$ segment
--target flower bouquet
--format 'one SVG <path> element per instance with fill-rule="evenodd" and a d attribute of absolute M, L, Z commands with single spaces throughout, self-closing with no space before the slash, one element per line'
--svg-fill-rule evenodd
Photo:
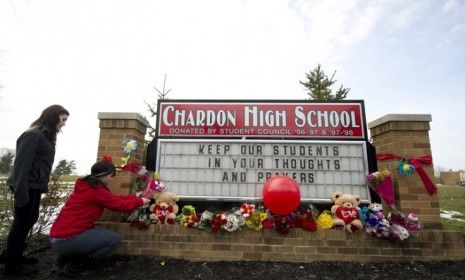
<path fill-rule="evenodd" d="M 377 193 L 378 193 L 383 200 L 392 208 L 395 207 L 394 189 L 393 182 L 391 174 L 388 170 L 381 170 L 383 171 L 378 171 L 368 174 L 366 178 L 367 183 L 369 187 L 373 189 Z"/>
<path fill-rule="evenodd" d="M 263 222 L 268 216 L 267 212 L 263 210 L 255 210 L 250 216 L 246 218 L 245 223 L 245 225 L 248 229 L 256 231 L 260 231 L 261 230 L 263 226 Z"/>

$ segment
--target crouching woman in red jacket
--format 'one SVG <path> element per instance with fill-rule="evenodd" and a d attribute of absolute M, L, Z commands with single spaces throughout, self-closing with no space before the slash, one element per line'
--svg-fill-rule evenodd
<path fill-rule="evenodd" d="M 149 200 L 132 195 L 116 195 L 111 193 L 107 186 L 116 174 L 116 168 L 111 162 L 111 158 L 105 156 L 104 159 L 94 164 L 91 169 L 91 174 L 76 181 L 74 190 L 69 197 L 51 228 L 50 234 L 51 240 L 51 245 L 54 251 L 58 253 L 58 266 L 62 269 L 62 273 L 68 276 L 81 276 L 87 272 L 90 264 L 108 255 L 119 245 L 121 238 L 117 233 L 104 229 L 95 227 L 95 222 L 101 215 L 105 208 L 116 211 L 125 212 L 132 211 L 140 207 L 149 202 Z"/>

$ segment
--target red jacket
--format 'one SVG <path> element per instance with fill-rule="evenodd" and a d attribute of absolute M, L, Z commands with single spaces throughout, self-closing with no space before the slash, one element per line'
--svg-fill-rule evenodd
<path fill-rule="evenodd" d="M 78 179 L 75 184 L 74 190 L 69 197 L 51 228 L 50 233 L 50 237 L 55 238 L 66 238 L 75 236 L 95 226 L 95 221 L 99 219 L 105 208 L 116 211 L 125 212 L 133 211 L 143 205 L 143 200 L 133 195 L 116 195 L 111 193 L 106 187 L 100 186 L 94 187 L 83 181 Z"/>

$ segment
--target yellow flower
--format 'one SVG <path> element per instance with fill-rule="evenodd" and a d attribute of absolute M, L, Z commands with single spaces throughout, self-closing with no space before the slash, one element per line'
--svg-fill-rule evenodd
<path fill-rule="evenodd" d="M 332 213 L 326 210 L 321 213 L 317 220 L 317 224 L 318 228 L 327 229 L 333 228 L 332 227 L 333 222 L 333 218 Z"/>
<path fill-rule="evenodd" d="M 246 219 L 245 224 L 249 229 L 257 231 L 261 230 L 262 226 L 262 222 L 260 213 L 259 213 L 255 212 L 257 213 L 251 214 L 253 215 Z M 266 216 L 265 217 L 266 219 Z"/>

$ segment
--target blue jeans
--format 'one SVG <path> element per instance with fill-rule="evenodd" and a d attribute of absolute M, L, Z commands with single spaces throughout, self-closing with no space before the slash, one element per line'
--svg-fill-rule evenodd
<path fill-rule="evenodd" d="M 92 228 L 70 239 L 56 240 L 51 244 L 53 250 L 61 256 L 84 255 L 89 255 L 92 259 L 98 260 L 108 255 L 120 244 L 121 238 L 119 234 L 109 230 L 98 228 Z"/>

